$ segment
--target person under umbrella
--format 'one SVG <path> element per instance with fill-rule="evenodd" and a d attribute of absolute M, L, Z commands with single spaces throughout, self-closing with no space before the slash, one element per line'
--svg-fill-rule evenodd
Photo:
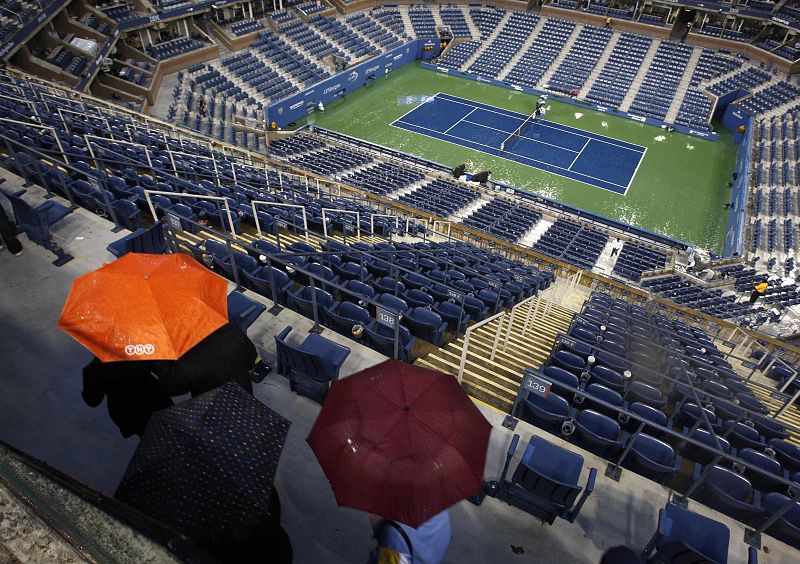
<path fill-rule="evenodd" d="M 279 522 L 280 509 L 273 483 L 279 459 L 291 423 L 248 394 L 237 384 L 230 382 L 214 390 L 153 414 L 115 494 L 116 498 L 188 537 L 223 562 L 291 562 L 291 545 Z"/>
<path fill-rule="evenodd" d="M 191 393 L 194 397 L 228 382 L 236 382 L 246 391 L 252 395 L 252 374 L 259 358 L 257 350 L 252 341 L 234 324 L 227 323 L 216 330 L 188 351 L 176 361 L 154 361 L 154 371 L 161 383 L 162 390 L 172 396 Z"/>
<path fill-rule="evenodd" d="M 82 398 L 89 407 L 98 407 L 103 399 L 107 397 L 107 408 L 112 421 L 117 425 L 123 437 L 127 438 L 133 435 L 141 435 L 153 412 L 166 408 L 173 405 L 171 398 L 161 388 L 157 379 L 152 375 L 153 363 L 148 361 L 117 362 L 103 363 L 95 357 L 83 370 L 83 385 Z"/>
<path fill-rule="evenodd" d="M 383 517 L 387 526 L 380 526 L 380 521 L 373 518 L 379 542 L 403 554 L 413 553 L 414 562 L 439 562 L 449 543 L 450 527 L 447 509 L 454 504 L 479 492 L 483 484 L 483 472 L 491 427 L 453 377 L 391 359 L 333 384 L 308 439 L 340 505 L 362 510 Z M 409 537 L 407 543 L 400 530 Z"/>

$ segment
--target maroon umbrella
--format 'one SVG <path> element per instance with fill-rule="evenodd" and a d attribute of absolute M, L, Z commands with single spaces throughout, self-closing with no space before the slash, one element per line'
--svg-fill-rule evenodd
<path fill-rule="evenodd" d="M 415 527 L 450 506 L 480 491 L 491 426 L 460 387 L 454 377 L 391 359 L 333 384 L 308 439 L 330 483 L 339 504 L 384 516 Z"/>

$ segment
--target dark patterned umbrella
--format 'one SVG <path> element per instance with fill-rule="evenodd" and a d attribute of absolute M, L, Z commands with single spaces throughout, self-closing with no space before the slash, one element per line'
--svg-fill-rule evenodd
<path fill-rule="evenodd" d="M 241 524 L 267 513 L 276 468 L 291 423 L 245 392 L 238 384 L 232 382 L 180 404 L 155 413 L 151 418 L 116 493 L 117 498 L 193 539 L 198 539 L 224 528 Z"/>

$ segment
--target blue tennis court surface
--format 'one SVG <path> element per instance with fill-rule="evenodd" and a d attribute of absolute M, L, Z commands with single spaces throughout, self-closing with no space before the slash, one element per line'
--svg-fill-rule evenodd
<path fill-rule="evenodd" d="M 526 115 L 442 93 L 438 93 L 392 123 L 396 127 L 473 149 L 624 195 L 631 184 L 646 151 L 645 147 L 538 118 L 524 128 L 522 135 L 507 142 L 504 151 L 500 151 L 500 144 L 527 119 Z"/>

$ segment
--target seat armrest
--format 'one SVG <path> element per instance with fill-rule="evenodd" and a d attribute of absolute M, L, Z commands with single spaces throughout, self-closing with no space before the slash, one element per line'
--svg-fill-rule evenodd
<path fill-rule="evenodd" d="M 586 486 L 574 508 L 569 512 L 567 520 L 571 523 L 575 521 L 586 500 L 593 491 L 596 482 L 597 470 L 596 468 L 591 468 L 590 471 Z"/>
<path fill-rule="evenodd" d="M 276 335 L 275 338 L 282 341 L 285 340 L 288 335 L 292 330 L 292 326 L 290 325 L 288 326 L 287 326 Z"/>

